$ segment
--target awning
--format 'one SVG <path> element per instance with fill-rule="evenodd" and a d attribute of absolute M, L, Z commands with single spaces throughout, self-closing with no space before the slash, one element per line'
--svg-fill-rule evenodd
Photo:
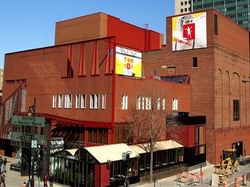
<path fill-rule="evenodd" d="M 173 140 L 165 140 L 163 141 L 157 141 L 154 147 L 154 152 L 163 150 L 167 150 L 181 148 L 184 146 L 182 145 L 177 142 Z M 145 149 L 142 148 L 146 146 L 146 144 L 139 144 L 135 145 L 130 145 L 129 147 L 137 153 L 140 154 L 146 153 Z"/>
<path fill-rule="evenodd" d="M 124 153 L 130 153 L 130 158 L 140 157 L 139 156 L 139 155 L 127 145 L 123 143 L 119 144 L 114 144 L 99 146 L 89 147 L 85 147 L 86 150 L 100 163 L 105 163 L 115 161 L 123 160 L 123 157 Z"/>
<path fill-rule="evenodd" d="M 75 153 L 80 149 L 75 149 L 77 148 L 73 149 L 65 149 L 64 151 L 68 153 L 72 156 L 75 156 Z"/>

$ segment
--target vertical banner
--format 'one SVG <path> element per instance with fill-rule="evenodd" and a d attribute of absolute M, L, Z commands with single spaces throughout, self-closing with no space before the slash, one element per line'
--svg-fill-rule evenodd
<path fill-rule="evenodd" d="M 191 49 L 203 48 L 207 47 L 207 31 L 206 16 L 206 12 L 200 12 L 202 13 L 197 13 L 175 17 L 172 18 L 172 51 L 177 51 Z"/>

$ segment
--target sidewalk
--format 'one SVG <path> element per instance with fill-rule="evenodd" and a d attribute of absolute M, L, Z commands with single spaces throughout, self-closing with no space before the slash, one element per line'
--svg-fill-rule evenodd
<path fill-rule="evenodd" d="M 6 157 L 8 162 L 7 163 L 6 181 L 6 186 L 9 187 L 21 187 L 23 183 L 23 182 L 28 180 L 28 176 L 21 176 L 19 172 L 11 170 L 10 169 L 10 164 L 13 163 L 17 163 L 18 161 L 17 159 L 9 157 Z M 43 182 L 39 182 L 37 177 L 35 177 L 35 187 L 43 187 Z M 53 183 L 53 187 L 69 187 L 67 186 L 56 183 Z M 4 158 L 5 158 L 5 156 L 1 156 Z"/>
<path fill-rule="evenodd" d="M 194 186 L 191 184 L 186 184 L 179 182 L 177 182 L 177 175 L 172 176 L 161 179 L 157 180 L 154 182 L 156 183 L 152 182 L 153 183 L 143 182 L 131 185 L 131 187 L 183 187 Z M 195 186 L 198 187 L 211 187 L 212 177 L 213 172 L 214 174 L 214 165 L 208 164 L 204 167 L 202 167 L 202 171 L 204 175 L 201 183 L 195 183 Z M 242 183 L 241 179 L 243 174 L 250 173 L 250 164 L 242 166 L 240 166 L 240 171 L 233 174 L 230 178 L 228 182 L 229 182 L 229 186 L 234 186 L 235 179 L 236 175 L 238 177 L 240 182 L 238 183 L 240 184 Z M 195 169 L 189 168 L 189 173 L 200 173 L 200 168 Z M 250 186 L 250 181 L 247 181 L 247 186 Z M 243 185 L 238 185 L 241 186 Z"/>
<path fill-rule="evenodd" d="M 167 177 L 162 179 L 156 180 L 155 183 L 149 183 L 143 182 L 131 185 L 131 187 L 167 187 L 174 187 L 185 186 L 183 183 L 177 182 L 177 175 L 175 175 L 173 176 Z M 207 183 L 209 183 L 211 179 L 210 175 L 214 170 L 214 166 L 212 165 L 208 165 L 204 167 L 202 167 L 202 171 L 204 175 L 203 180 L 202 187 L 211 186 L 206 184 Z M 194 169 L 190 168 L 189 173 L 200 173 L 200 168 Z M 198 183 L 194 186 L 200 186 Z"/>

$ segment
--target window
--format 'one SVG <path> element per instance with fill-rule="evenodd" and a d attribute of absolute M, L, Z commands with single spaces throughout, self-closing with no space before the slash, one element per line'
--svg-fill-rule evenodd
<path fill-rule="evenodd" d="M 214 18 L 214 34 L 217 35 L 218 35 L 218 17 L 215 13 Z"/>
<path fill-rule="evenodd" d="M 122 95 L 122 99 L 121 108 L 123 110 L 127 110 L 128 108 L 128 95 Z"/>
<path fill-rule="evenodd" d="M 80 99 L 81 95 L 77 94 L 76 97 L 75 104 L 75 108 L 80 108 L 80 102 L 81 100 Z"/>
<path fill-rule="evenodd" d="M 82 108 L 82 109 L 86 108 L 86 96 L 83 94 L 78 94 L 76 95 L 75 108 Z"/>
<path fill-rule="evenodd" d="M 101 108 L 104 109 L 106 109 L 106 94 L 102 94 L 102 104 Z"/>
<path fill-rule="evenodd" d="M 151 97 L 147 97 L 145 98 L 146 100 L 146 108 L 144 109 L 148 110 L 151 110 L 152 108 L 151 101 Z"/>
<path fill-rule="evenodd" d="M 177 98 L 173 98 L 172 103 L 172 110 L 174 111 L 178 111 L 178 99 Z"/>
<path fill-rule="evenodd" d="M 82 109 L 86 108 L 86 95 L 85 94 L 81 94 L 80 97 L 81 101 L 80 102 L 80 106 Z"/>
<path fill-rule="evenodd" d="M 57 95 L 53 95 L 52 100 L 52 108 L 56 108 L 57 104 Z"/>
<path fill-rule="evenodd" d="M 166 98 L 162 99 L 162 110 L 165 110 L 166 109 L 165 105 L 166 103 L 166 99 L 164 99 Z"/>
<path fill-rule="evenodd" d="M 63 95 L 59 95 L 58 98 L 58 108 L 62 108 L 63 106 Z"/>
<path fill-rule="evenodd" d="M 141 96 L 138 96 L 136 102 L 136 110 L 141 110 Z"/>
<path fill-rule="evenodd" d="M 90 109 L 98 109 L 99 107 L 99 95 L 97 94 L 90 94 Z"/>
<path fill-rule="evenodd" d="M 66 93 L 65 98 L 64 108 L 72 108 L 72 95 L 68 94 L 67 95 Z"/>
<path fill-rule="evenodd" d="M 157 107 L 156 105 L 157 110 L 160 110 L 161 104 L 161 99 L 159 98 L 158 97 L 156 103 Z"/>
<path fill-rule="evenodd" d="M 240 118 L 240 105 L 239 100 L 233 100 L 233 119 L 234 121 L 238 121 Z"/>
<path fill-rule="evenodd" d="M 145 108 L 145 97 L 142 97 L 141 104 L 141 109 L 144 110 Z"/>
<path fill-rule="evenodd" d="M 96 129 L 90 128 L 88 131 L 88 139 L 89 143 L 94 144 L 107 144 L 108 140 L 108 136 L 107 131 L 106 129 Z"/>
<path fill-rule="evenodd" d="M 193 57 L 192 66 L 193 68 L 197 68 L 198 66 L 198 61 L 197 57 Z"/>

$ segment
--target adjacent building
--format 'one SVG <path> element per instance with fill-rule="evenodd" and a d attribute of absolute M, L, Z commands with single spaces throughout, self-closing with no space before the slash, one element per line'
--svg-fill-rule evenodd
<path fill-rule="evenodd" d="M 244 28 L 248 30 L 250 30 L 250 21 L 249 23 L 250 17 L 249 10 L 250 6 L 250 2 L 247 0 L 213 0 L 209 1 L 199 0 L 193 0 L 193 5 L 192 3 L 193 9 L 193 11 L 209 9 L 209 8 L 213 8 L 222 12 L 223 12 L 223 14 L 240 25 Z"/>
<path fill-rule="evenodd" d="M 192 12 L 192 1 L 190 0 L 175 0 L 175 15 L 183 14 Z"/>
<path fill-rule="evenodd" d="M 2 92 L 3 84 L 3 71 L 4 70 L 0 69 L 0 89 Z"/>
<path fill-rule="evenodd" d="M 240 25 L 244 28 L 248 30 L 250 29 L 250 22 L 249 24 L 250 17 L 249 10 L 250 6 L 250 2 L 247 0 L 212 0 L 208 1 L 202 0 L 193 0 L 189 1 L 185 0 L 175 0 L 175 15 L 182 14 L 184 14 L 198 11 L 210 9 L 215 9 L 221 12 L 226 16 Z"/>
<path fill-rule="evenodd" d="M 207 160 L 212 163 L 219 163 L 222 157 L 222 150 L 228 148 L 236 148 L 238 151 L 238 156 L 245 155 L 250 153 L 249 134 L 250 130 L 249 117 L 250 104 L 249 101 L 249 83 L 245 81 L 249 79 L 249 32 L 237 24 L 226 17 L 221 13 L 211 9 L 204 12 L 198 12 L 190 14 L 180 15 L 167 18 L 167 44 L 165 48 L 155 51 L 144 52 L 143 59 L 145 67 L 144 71 L 145 75 L 153 75 L 156 71 L 159 76 L 182 75 L 187 74 L 190 76 L 191 94 L 191 114 L 201 114 L 207 117 L 205 140 L 207 148 Z"/>

